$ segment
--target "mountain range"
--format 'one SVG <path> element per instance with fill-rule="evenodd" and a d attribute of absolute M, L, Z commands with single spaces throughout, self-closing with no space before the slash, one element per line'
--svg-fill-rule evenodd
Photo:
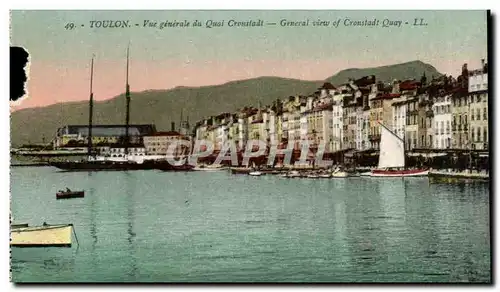
<path fill-rule="evenodd" d="M 355 68 L 343 70 L 325 80 L 309 81 L 276 77 L 263 77 L 229 82 L 219 85 L 196 87 L 178 87 L 166 90 L 150 90 L 131 93 L 131 124 L 155 124 L 158 130 L 170 130 L 171 121 L 179 124 L 181 109 L 184 113 L 184 119 L 188 116 L 191 126 L 200 119 L 224 112 L 233 112 L 245 106 L 257 106 L 259 102 L 263 105 L 268 105 L 278 98 L 283 99 L 293 95 L 305 95 L 313 93 L 325 82 L 329 82 L 336 86 L 347 82 L 349 78 L 357 79 L 369 75 L 375 75 L 377 81 L 388 82 L 394 80 L 418 79 L 425 73 L 428 78 L 436 77 L 441 75 L 432 65 L 419 61 L 412 61 L 393 65 L 369 68 Z M 51 141 L 55 136 L 57 128 L 70 124 L 88 124 L 88 101 L 60 103 L 42 107 L 22 109 L 11 113 L 11 146 L 17 147 L 23 144 L 47 142 Z M 123 93 L 113 98 L 103 101 L 94 102 L 94 124 L 123 124 L 125 119 L 125 97 Z"/>

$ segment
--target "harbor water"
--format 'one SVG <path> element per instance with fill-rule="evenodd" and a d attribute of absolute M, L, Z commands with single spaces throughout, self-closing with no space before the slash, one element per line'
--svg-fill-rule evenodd
<path fill-rule="evenodd" d="M 12 281 L 17 282 L 406 282 L 463 282 L 486 283 L 491 282 L 489 185 L 485 184 L 430 184 L 428 178 L 375 178 L 363 177 L 323 179 L 289 179 L 271 175 L 256 177 L 219 172 L 167 172 L 153 171 L 109 172 L 63 172 L 51 167 L 13 167 L 11 171 L 11 207 L 13 223 L 27 223 L 31 225 L 73 223 L 79 244 L 74 239 L 72 248 L 11 248 Z M 85 198 L 56 200 L 55 192 L 66 187 L 76 190 L 85 190 Z"/>

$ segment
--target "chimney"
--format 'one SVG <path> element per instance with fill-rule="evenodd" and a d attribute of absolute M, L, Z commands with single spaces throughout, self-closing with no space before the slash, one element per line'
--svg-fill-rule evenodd
<path fill-rule="evenodd" d="M 175 122 L 171 122 L 171 131 L 175 131 Z"/>

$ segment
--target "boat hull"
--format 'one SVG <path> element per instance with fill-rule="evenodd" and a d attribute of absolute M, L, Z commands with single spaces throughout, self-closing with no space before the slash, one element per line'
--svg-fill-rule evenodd
<path fill-rule="evenodd" d="M 168 163 L 161 163 L 163 164 L 158 164 L 156 168 L 154 168 L 163 171 L 183 171 L 181 172 L 188 171 L 192 171 L 194 170 L 194 166 L 188 165 L 180 165 L 178 166 L 172 165 Z"/>
<path fill-rule="evenodd" d="M 190 165 L 184 165 L 176 166 L 171 164 L 167 161 L 159 161 L 147 160 L 141 163 L 133 162 L 100 161 L 71 162 L 51 162 L 50 165 L 66 171 L 122 171 L 145 170 L 179 171 L 191 171 L 194 167 Z"/>
<path fill-rule="evenodd" d="M 252 176 L 260 176 L 264 174 L 261 172 L 250 172 L 249 175 Z"/>
<path fill-rule="evenodd" d="M 232 168 L 230 169 L 232 174 L 248 174 L 253 171 L 251 170 L 253 169 L 248 168 Z"/>
<path fill-rule="evenodd" d="M 75 191 L 73 192 L 60 192 L 56 193 L 56 199 L 62 199 L 79 198 L 83 198 L 84 196 L 84 191 Z"/>
<path fill-rule="evenodd" d="M 374 170 L 372 171 L 370 176 L 375 177 L 411 177 L 424 176 L 428 176 L 429 172 L 428 170 L 418 169 L 413 169 L 411 170 Z"/>
<path fill-rule="evenodd" d="M 204 171 L 209 172 L 224 171 L 228 168 L 224 167 L 212 167 L 214 168 L 208 167 L 196 167 L 192 169 L 195 171 Z"/>
<path fill-rule="evenodd" d="M 133 170 L 154 169 L 154 165 L 146 163 L 141 164 L 135 163 L 120 162 L 102 161 L 88 161 L 86 162 L 52 162 L 48 165 L 67 171 L 120 171 Z"/>
<path fill-rule="evenodd" d="M 336 172 L 332 173 L 331 177 L 334 178 L 345 178 L 349 176 L 349 174 L 348 173 L 343 171 L 338 171 L 340 172 Z"/>
<path fill-rule="evenodd" d="M 489 181 L 489 176 L 488 174 L 480 173 L 476 173 L 454 172 L 432 171 L 429 172 L 429 177 L 432 179 L 441 180 L 439 179 L 446 180 L 454 180 L 461 181 L 459 180 L 470 181 Z"/>
<path fill-rule="evenodd" d="M 72 242 L 71 234 L 72 232 L 72 225 L 52 225 L 48 226 L 24 227 L 16 228 L 12 228 L 10 232 L 10 246 L 19 247 L 44 247 L 55 246 L 70 247 Z"/>

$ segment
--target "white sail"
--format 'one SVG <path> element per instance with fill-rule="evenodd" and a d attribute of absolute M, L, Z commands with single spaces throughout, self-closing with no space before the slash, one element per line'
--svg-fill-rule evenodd
<path fill-rule="evenodd" d="M 396 168 L 405 166 L 405 156 L 404 141 L 386 128 L 384 125 L 380 125 L 381 131 L 380 152 L 378 168 L 380 169 L 385 168 Z"/>

